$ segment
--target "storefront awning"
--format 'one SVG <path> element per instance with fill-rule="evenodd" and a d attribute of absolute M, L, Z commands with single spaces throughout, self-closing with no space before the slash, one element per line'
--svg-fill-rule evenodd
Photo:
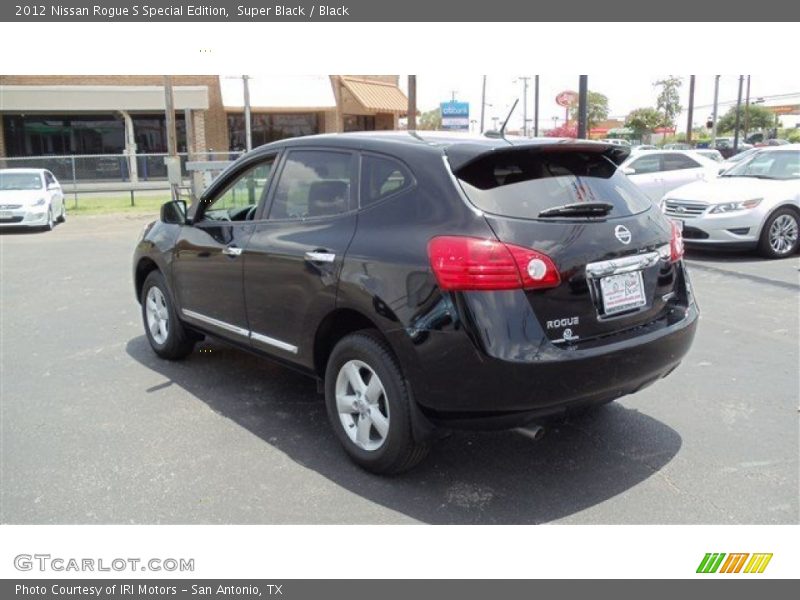
<path fill-rule="evenodd" d="M 363 108 L 369 111 L 395 113 L 405 113 L 408 109 L 408 98 L 396 85 L 379 81 L 354 78 L 342 77 L 341 81 L 343 85 Z"/>
<path fill-rule="evenodd" d="M 0 85 L 0 110 L 8 112 L 28 112 L 39 111 L 44 112 L 67 111 L 163 111 L 165 107 L 165 99 L 164 88 L 160 86 L 86 85 Z M 204 86 L 173 86 L 173 102 L 176 110 L 189 109 L 208 110 L 208 88 Z"/>
<path fill-rule="evenodd" d="M 248 77 L 248 84 L 251 110 L 256 111 L 286 112 L 335 110 L 336 104 L 329 76 L 267 76 L 255 75 Z M 244 84 L 241 76 L 220 76 L 220 84 L 223 106 L 227 111 L 241 111 L 244 107 Z"/>

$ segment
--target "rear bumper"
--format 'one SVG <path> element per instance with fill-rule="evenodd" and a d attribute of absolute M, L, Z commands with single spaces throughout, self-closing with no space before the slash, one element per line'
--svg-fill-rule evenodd
<path fill-rule="evenodd" d="M 668 374 L 676 368 L 692 344 L 699 316 L 697 305 L 693 301 L 669 322 L 656 322 L 640 327 L 622 340 L 584 349 L 576 347 L 558 347 L 549 342 L 542 331 L 538 343 L 514 350 L 520 361 L 488 355 L 465 329 L 450 331 L 425 331 L 424 340 L 414 344 L 413 356 L 401 357 L 416 399 L 426 416 L 435 423 L 456 428 L 509 428 L 575 408 L 601 403 L 638 391 Z"/>

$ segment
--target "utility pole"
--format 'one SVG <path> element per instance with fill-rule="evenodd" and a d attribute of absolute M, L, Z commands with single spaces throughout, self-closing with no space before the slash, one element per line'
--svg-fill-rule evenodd
<path fill-rule="evenodd" d="M 743 81 L 744 76 L 740 74 L 739 79 L 738 92 L 736 108 L 734 137 L 733 152 L 734 154 L 738 153 L 739 135 L 739 129 L 740 123 Z"/>
<path fill-rule="evenodd" d="M 528 136 L 527 103 L 527 95 L 528 83 L 531 77 L 518 77 L 523 83 L 523 136 L 526 137 Z"/>
<path fill-rule="evenodd" d="M 451 90 L 451 102 L 455 102 L 456 100 L 456 95 L 458 90 Z"/>
<path fill-rule="evenodd" d="M 483 74 L 482 87 L 482 97 L 481 101 L 480 122 L 480 133 L 483 134 L 485 127 L 485 121 L 486 93 L 486 84 L 487 76 Z"/>
<path fill-rule="evenodd" d="M 536 74 L 534 84 L 534 137 L 538 137 L 539 133 L 539 75 Z"/>
<path fill-rule="evenodd" d="M 689 96 L 688 116 L 687 129 L 687 134 L 686 139 L 687 143 L 691 143 L 692 139 L 693 118 L 694 108 L 695 80 L 695 75 L 690 75 Z"/>
<path fill-rule="evenodd" d="M 416 121 L 417 106 L 416 81 L 416 75 L 408 75 L 408 119 L 407 130 L 411 131 L 416 130 L 417 126 Z"/>
<path fill-rule="evenodd" d="M 245 134 L 246 140 L 246 151 L 248 152 L 252 150 L 252 140 L 251 117 L 250 95 L 249 90 L 249 78 L 246 74 L 242 76 L 243 84 L 244 108 Z"/>
<path fill-rule="evenodd" d="M 170 187 L 172 200 L 179 200 L 179 188 L 181 179 L 180 166 L 180 162 L 177 155 L 177 146 L 176 125 L 174 107 L 172 77 L 165 74 L 164 79 L 165 107 L 165 119 L 167 143 L 168 156 L 165 160 Z"/>
<path fill-rule="evenodd" d="M 588 135 L 588 75 L 579 75 L 579 95 L 578 118 L 578 122 L 577 139 L 587 139 Z"/>
<path fill-rule="evenodd" d="M 745 141 L 746 141 L 749 131 L 749 118 L 750 96 L 750 92 L 751 76 L 748 74 L 747 79 L 746 93 L 745 110 L 744 135 Z"/>
<path fill-rule="evenodd" d="M 712 147 L 716 147 L 717 122 L 718 116 L 718 101 L 719 83 L 720 75 L 715 75 L 714 100 L 713 104 L 712 123 Z"/>

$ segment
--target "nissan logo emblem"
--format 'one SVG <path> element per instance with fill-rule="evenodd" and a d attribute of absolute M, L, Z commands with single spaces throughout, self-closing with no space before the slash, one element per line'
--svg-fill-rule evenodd
<path fill-rule="evenodd" d="M 622 243 L 626 245 L 630 243 L 632 237 L 630 232 L 625 226 L 621 225 L 617 225 L 614 231 L 616 238 Z"/>

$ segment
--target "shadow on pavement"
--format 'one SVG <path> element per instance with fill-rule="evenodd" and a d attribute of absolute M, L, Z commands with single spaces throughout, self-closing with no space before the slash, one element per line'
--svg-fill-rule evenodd
<path fill-rule="evenodd" d="M 312 469 L 352 493 L 423 522 L 438 524 L 534 524 L 562 518 L 600 503 L 631 488 L 650 477 L 671 460 L 681 447 L 681 437 L 672 429 L 650 417 L 615 403 L 584 417 L 572 419 L 549 430 L 543 439 L 535 442 L 519 432 L 457 433 L 435 445 L 427 459 L 412 472 L 391 478 L 376 477 L 359 469 L 348 460 L 330 429 L 321 395 L 317 394 L 314 380 L 216 341 L 202 342 L 191 356 L 179 363 L 159 359 L 151 350 L 144 335 L 130 340 L 125 349 L 134 360 L 162 375 L 222 415 L 240 425 L 306 468 Z M 160 384 L 146 391 L 151 393 L 164 386 Z M 620 514 L 619 522 L 630 522 Z"/>

